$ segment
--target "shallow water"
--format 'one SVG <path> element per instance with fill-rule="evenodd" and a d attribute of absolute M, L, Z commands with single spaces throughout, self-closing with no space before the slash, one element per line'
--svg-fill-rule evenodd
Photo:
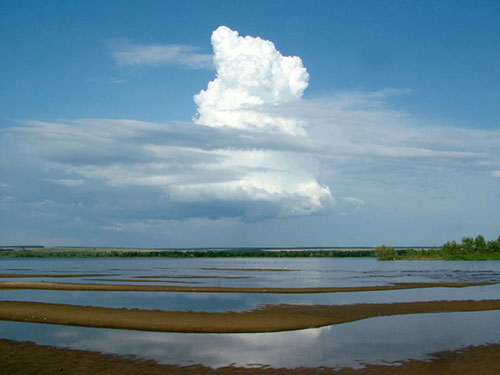
<path fill-rule="evenodd" d="M 211 258 L 180 259 L 176 258 L 94 258 L 85 259 L 71 258 L 41 259 L 29 258 L 1 258 L 0 263 L 0 273 L 23 275 L 36 274 L 115 274 L 115 276 L 62 278 L 41 277 L 25 279 L 11 279 L 18 281 L 23 280 L 65 282 L 85 282 L 104 283 L 95 278 L 104 279 L 111 283 L 130 283 L 113 280 L 136 279 L 134 283 L 150 285 L 148 281 L 154 280 L 155 284 L 171 285 L 183 281 L 182 285 L 241 287 L 302 287 L 384 285 L 401 282 L 445 282 L 500 281 L 500 261 L 412 261 L 382 262 L 372 258 L 248 258 L 231 258 L 227 259 Z M 10 279 L 0 279 L 5 282 Z M 276 271 L 276 269 L 289 271 Z M 142 277 L 155 277 L 149 279 Z"/>
<path fill-rule="evenodd" d="M 121 355 L 134 355 L 141 358 L 153 359 L 161 363 L 180 364 L 200 363 L 208 366 L 219 367 L 233 363 L 239 366 L 258 364 L 291 368 L 302 366 L 315 367 L 359 367 L 363 365 L 406 360 L 410 358 L 427 359 L 429 353 L 446 350 L 455 350 L 466 346 L 500 342 L 500 311 L 480 312 L 425 314 L 373 318 L 365 320 L 320 328 L 278 333 L 234 334 L 188 334 L 148 332 L 72 327 L 40 324 L 9 322 L 0 322 L 0 336 L 11 340 L 26 340 L 45 345 L 54 345 Z"/>
<path fill-rule="evenodd" d="M 165 363 L 182 364 L 199 363 L 216 367 L 235 363 L 239 365 L 258 363 L 275 367 L 322 366 L 359 366 L 363 363 L 378 363 L 416 358 L 425 359 L 428 353 L 500 341 L 500 311 L 465 313 L 425 314 L 373 318 L 334 326 L 290 332 L 253 334 L 177 334 L 73 327 L 0 321 L 0 338 L 29 340 L 37 343 L 149 358 Z M 0 281 L 35 281 L 144 284 L 210 286 L 255 287 L 329 287 L 384 285 L 403 282 L 500 282 L 500 261 L 469 262 L 455 261 L 410 261 L 380 262 L 373 258 L 353 259 L 346 258 L 230 259 L 109 258 L 105 259 L 4 259 L 0 260 L 0 273 L 21 275 L 40 274 L 99 274 L 103 276 L 59 278 L 50 277 L 4 278 Z M 251 310 L 263 304 L 329 304 L 380 303 L 437 300 L 500 299 L 500 284 L 459 288 L 432 288 L 384 291 L 300 294 L 138 292 L 106 292 L 27 290 L 0 290 L 0 300 L 15 300 L 130 308 L 217 312 Z M 117 281 L 129 279 L 137 282 Z"/>
<path fill-rule="evenodd" d="M 462 300 L 479 300 L 500 298 L 500 284 L 458 288 L 433 288 L 360 292 L 322 293 L 292 294 L 236 293 L 195 293 L 173 292 L 120 292 L 80 291 L 26 290 L 0 290 L 0 301 L 28 301 L 117 308 L 130 308 L 153 309 L 180 311 L 198 311 L 217 312 L 240 311 L 252 310 L 267 304 L 289 304 L 312 305 L 320 304 L 329 305 L 341 305 L 359 303 L 387 303 L 421 301 Z"/>

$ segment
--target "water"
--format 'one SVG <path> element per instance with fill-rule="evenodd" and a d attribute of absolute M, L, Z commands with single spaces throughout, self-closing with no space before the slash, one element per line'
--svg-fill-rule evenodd
<path fill-rule="evenodd" d="M 217 367 L 235 363 L 242 366 L 255 363 L 277 367 L 360 366 L 364 363 L 379 363 L 405 360 L 411 358 L 426 359 L 429 353 L 500 341 L 500 311 L 464 313 L 422 314 L 374 318 L 322 328 L 279 333 L 245 334 L 181 334 L 86 328 L 11 322 L 0 322 L 0 337 L 16 340 L 28 340 L 37 343 L 153 359 L 164 363 L 181 364 L 197 363 Z M 314 287 L 386 285 L 403 282 L 500 282 L 500 261 L 469 262 L 453 261 L 412 261 L 380 262 L 370 258 L 356 259 L 321 258 L 263 259 L 171 259 L 167 258 L 49 259 L 5 259 L 0 259 L 0 274 L 27 275 L 22 278 L 4 278 L 0 281 L 41 281 L 121 284 L 256 287 Z M 0 300 L 17 300 L 111 307 L 217 312 L 250 310 L 264 304 L 337 304 L 406 302 L 433 300 L 500 299 L 500 284 L 460 288 L 436 288 L 367 292 L 295 294 L 135 292 L 105 292 L 18 290 L 0 290 Z M 66 278 L 44 277 L 27 277 L 31 274 L 97 274 L 101 276 L 83 276 Z"/>
<path fill-rule="evenodd" d="M 459 300 L 479 300 L 500 298 L 500 284 L 492 285 L 457 288 L 438 288 L 361 292 L 294 294 L 231 293 L 194 293 L 172 292 L 106 292 L 34 290 L 0 290 L 0 301 L 29 301 L 115 308 L 129 308 L 156 309 L 180 311 L 198 311 L 217 312 L 240 311 L 252 310 L 266 304 L 289 304 L 312 305 L 318 304 L 329 305 L 342 305 L 358 303 L 384 303 L 426 301 Z"/>
<path fill-rule="evenodd" d="M 404 360 L 410 358 L 428 360 L 428 354 L 439 351 L 460 349 L 466 346 L 500 342 L 500 311 L 481 312 L 408 315 L 372 318 L 360 321 L 320 328 L 278 333 L 234 334 L 184 334 L 102 329 L 10 322 L 0 323 L 0 336 L 7 339 L 32 341 L 39 344 L 63 346 L 75 349 L 98 351 L 109 354 L 128 355 L 151 359 L 164 363 L 184 365 L 198 363 L 214 367 L 226 366 L 233 363 L 240 367 L 255 364 L 292 368 L 303 366 L 312 367 L 359 367 L 368 363 L 377 364 Z"/>
<path fill-rule="evenodd" d="M 176 285 L 181 281 L 181 285 L 243 287 L 302 287 L 384 285 L 400 282 L 456 282 L 479 281 L 500 281 L 500 261 L 473 262 L 469 261 L 412 261 L 380 262 L 373 258 L 352 259 L 348 258 L 249 258 L 230 258 L 226 259 L 210 258 L 181 259 L 177 258 L 109 258 L 73 259 L 59 258 L 53 259 L 19 258 L 7 259 L 3 257 L 0 261 L 0 272 L 6 274 L 26 275 L 33 274 L 114 274 L 114 276 L 102 276 L 63 278 L 39 277 L 25 280 L 62 282 L 129 283 L 115 280 L 135 280 L 134 284 L 150 285 L 152 280 L 159 285 Z M 146 279 L 142 277 L 154 277 Z"/>

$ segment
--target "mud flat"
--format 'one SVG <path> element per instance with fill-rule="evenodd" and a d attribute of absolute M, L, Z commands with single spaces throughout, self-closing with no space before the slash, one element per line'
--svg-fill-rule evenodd
<path fill-rule="evenodd" d="M 289 294 L 322 293 L 351 292 L 378 291 L 408 289 L 440 287 L 464 287 L 499 284 L 496 282 L 463 282 L 441 283 L 399 283 L 388 285 L 365 286 L 349 287 L 319 287 L 297 288 L 257 288 L 202 286 L 198 287 L 194 286 L 143 285 L 107 284 L 71 283 L 10 281 L 8 282 L 0 282 L 0 289 L 24 289 L 89 291 L 113 291 L 166 292 L 227 293 L 266 293 Z"/>
<path fill-rule="evenodd" d="M 159 364 L 153 361 L 127 358 L 93 352 L 43 346 L 38 345 L 28 342 L 18 342 L 0 339 L 0 373 L 13 375 L 69 373 L 77 375 L 90 374 L 112 374 L 121 375 L 144 374 L 157 375 L 161 374 L 226 375 L 238 374 L 259 375 L 283 374 L 300 375 L 318 374 L 329 375 L 416 375 L 425 374 L 444 375 L 467 374 L 498 375 L 500 368 L 500 344 L 494 344 L 467 348 L 456 351 L 434 353 L 430 361 L 413 360 L 403 361 L 396 366 L 386 365 L 368 365 L 363 369 L 302 368 L 291 369 L 262 367 L 258 368 L 246 368 L 229 366 L 216 369 L 200 365 L 183 366 Z"/>
<path fill-rule="evenodd" d="M 277 332 L 319 327 L 355 321 L 375 317 L 408 314 L 500 310 L 500 300 L 481 300 L 479 301 L 441 301 L 390 303 L 375 303 L 344 305 L 269 305 L 250 311 L 216 313 L 185 311 L 172 311 L 113 308 L 32 302 L 6 301 L 0 302 L 0 320 L 67 325 L 76 326 L 166 332 L 199 333 L 242 333 Z"/>

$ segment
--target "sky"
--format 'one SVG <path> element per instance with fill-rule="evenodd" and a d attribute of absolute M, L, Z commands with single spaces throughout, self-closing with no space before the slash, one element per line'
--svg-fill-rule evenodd
<path fill-rule="evenodd" d="M 491 240 L 500 236 L 500 3 L 495 1 L 236 1 L 49 1 L 5 0 L 0 3 L 0 245 L 91 246 L 182 248 L 195 247 L 417 246 L 429 246 L 480 234 Z"/>

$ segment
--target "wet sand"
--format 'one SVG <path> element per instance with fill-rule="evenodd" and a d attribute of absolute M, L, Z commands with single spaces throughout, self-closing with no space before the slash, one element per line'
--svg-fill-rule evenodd
<path fill-rule="evenodd" d="M 153 280 L 145 279 L 114 279 L 94 278 L 88 278 L 83 280 L 88 281 L 94 281 L 115 282 L 121 282 L 142 283 L 157 283 L 159 280 L 157 279 Z M 162 283 L 181 284 L 202 284 L 202 282 L 200 281 L 190 281 L 174 280 L 170 280 L 166 279 L 164 280 L 160 280 Z M 2 289 L 1 287 L 0 290 Z"/>
<path fill-rule="evenodd" d="M 195 333 L 244 333 L 277 332 L 319 327 L 355 321 L 375 317 L 408 314 L 500 310 L 500 300 L 482 300 L 478 301 L 437 301 L 394 303 L 371 303 L 347 305 L 267 305 L 251 311 L 218 313 L 214 312 L 170 311 L 96 307 L 34 302 L 0 301 L 0 320 L 4 320 L 89 327 L 166 332 Z"/>
<path fill-rule="evenodd" d="M 244 271 L 261 271 L 266 272 L 264 271 L 275 272 L 285 272 L 298 271 L 298 269 L 280 268 L 244 268 L 224 267 L 207 267 L 201 269 L 206 270 L 217 270 Z"/>
<path fill-rule="evenodd" d="M 8 282 L 0 282 L 0 289 L 30 289 L 53 290 L 94 291 L 111 291 L 174 292 L 221 293 L 265 293 L 288 294 L 323 293 L 350 292 L 378 291 L 440 287 L 454 287 L 456 288 L 474 286 L 489 285 L 499 284 L 496 282 L 464 282 L 442 283 L 399 283 L 388 285 L 362 286 L 350 287 L 317 287 L 295 288 L 246 288 L 242 287 L 190 286 L 146 285 L 106 284 L 74 283 L 39 282 L 10 281 Z"/>
<path fill-rule="evenodd" d="M 67 278 L 88 277 L 96 277 L 115 276 L 119 276 L 119 274 L 0 274 L 0 278 L 39 278 L 43 277 L 56 278 Z"/>
<path fill-rule="evenodd" d="M 493 375 L 500 373 L 500 344 L 495 344 L 476 347 L 471 347 L 456 351 L 435 353 L 431 361 L 411 360 L 402 362 L 399 366 L 381 365 L 369 365 L 362 369 L 299 368 L 294 369 L 274 368 L 246 368 L 230 366 L 214 369 L 200 365 L 183 366 L 159 364 L 153 361 L 128 358 L 92 352 L 42 346 L 27 342 L 18 342 L 0 339 L 0 374 L 21 375 L 45 375 L 58 373 L 79 375 L 94 374 L 128 375 L 142 374 L 155 375 L 166 374 L 179 375 L 183 374 L 204 375 L 231 375 L 236 374 L 259 375 L 274 375 L 278 374 L 301 375 L 319 374 L 330 375 L 423 375 L 431 374 L 438 375 L 472 374 Z"/>
<path fill-rule="evenodd" d="M 140 279 L 163 279 L 165 278 L 170 279 L 174 278 L 175 280 L 176 278 L 183 279 L 216 279 L 245 279 L 254 278 L 254 276 L 236 276 L 214 275 L 179 275 L 181 276 L 175 275 L 170 275 L 166 274 L 168 275 L 163 275 L 141 276 L 135 276 L 135 278 Z"/>

